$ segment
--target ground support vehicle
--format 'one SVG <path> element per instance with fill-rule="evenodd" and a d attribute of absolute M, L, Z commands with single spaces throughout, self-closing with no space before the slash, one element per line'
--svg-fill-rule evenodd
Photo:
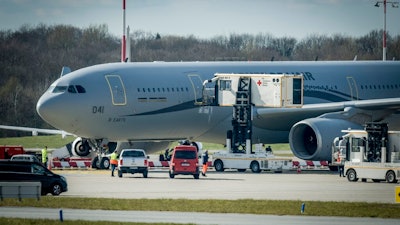
<path fill-rule="evenodd" d="M 118 177 L 122 177 L 124 172 L 125 173 L 132 173 L 130 174 L 138 173 L 142 173 L 144 178 L 148 178 L 148 158 L 150 158 L 146 155 L 144 150 L 140 149 L 123 149 L 119 157 L 117 171 L 118 169 Z"/>
<path fill-rule="evenodd" d="M 258 173 L 264 170 L 266 171 L 281 172 L 284 170 L 288 170 L 292 169 L 292 163 L 291 159 L 275 157 L 273 154 L 259 151 L 253 154 L 239 153 L 235 153 L 227 151 L 220 151 L 213 154 L 213 165 L 216 171 L 222 172 L 226 169 L 236 169 L 240 172 L 243 172 L 250 168 L 253 173 Z"/>
<path fill-rule="evenodd" d="M 175 175 L 193 175 L 194 179 L 199 179 L 200 170 L 199 167 L 200 167 L 197 147 L 190 145 L 179 145 L 174 148 L 171 159 L 169 169 L 169 177 L 174 179 Z"/>
<path fill-rule="evenodd" d="M 14 155 L 21 154 L 25 154 L 26 152 L 24 150 L 22 146 L 10 146 L 6 145 L 4 146 L 0 146 L 0 159 L 9 159 Z"/>
<path fill-rule="evenodd" d="M 345 130 L 346 134 L 344 136 L 335 138 L 332 150 L 332 165 L 344 166 L 344 173 L 347 177 L 348 180 L 354 182 L 360 179 L 365 182 L 368 178 L 375 182 L 386 181 L 390 183 L 396 183 L 400 175 L 400 153 L 398 147 L 400 144 L 400 132 L 396 131 L 388 131 L 387 123 L 367 123 L 365 126 L 365 130 Z"/>

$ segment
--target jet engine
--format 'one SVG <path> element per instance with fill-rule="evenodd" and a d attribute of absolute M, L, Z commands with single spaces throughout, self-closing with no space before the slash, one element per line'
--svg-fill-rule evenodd
<path fill-rule="evenodd" d="M 72 144 L 72 154 L 76 156 L 79 156 L 84 157 L 89 155 L 90 153 L 91 148 L 89 143 L 87 139 L 84 139 L 80 137 L 79 137 L 75 139 Z"/>
<path fill-rule="evenodd" d="M 291 129 L 289 135 L 289 143 L 292 151 L 295 156 L 302 159 L 306 160 L 321 161 L 331 161 L 331 151 L 332 143 L 335 137 L 341 136 L 344 134 L 340 130 L 353 129 L 362 129 L 361 125 L 346 120 L 340 119 L 318 118 L 313 118 L 309 119 L 303 120 L 294 125 Z"/>

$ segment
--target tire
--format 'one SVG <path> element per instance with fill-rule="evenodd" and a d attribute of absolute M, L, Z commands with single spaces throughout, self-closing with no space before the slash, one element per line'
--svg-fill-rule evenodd
<path fill-rule="evenodd" d="M 251 169 L 253 173 L 259 173 L 261 172 L 259 163 L 257 161 L 253 161 L 250 165 L 250 169 Z"/>
<path fill-rule="evenodd" d="M 386 174 L 386 181 L 389 183 L 396 183 L 397 181 L 396 176 L 394 172 L 395 171 L 388 171 Z"/>
<path fill-rule="evenodd" d="M 100 164 L 100 169 L 109 169 L 110 165 L 110 159 L 107 157 L 102 157 Z"/>
<path fill-rule="evenodd" d="M 245 169 L 238 169 L 238 172 L 245 172 L 247 170 Z"/>
<path fill-rule="evenodd" d="M 123 174 L 121 170 L 118 170 L 118 177 L 121 178 L 123 177 Z"/>
<path fill-rule="evenodd" d="M 144 178 L 148 178 L 148 171 L 147 170 L 143 172 L 143 176 Z"/>
<path fill-rule="evenodd" d="M 219 160 L 215 160 L 214 165 L 215 170 L 219 172 L 223 172 L 224 170 L 224 166 L 222 161 L 218 159 Z"/>
<path fill-rule="evenodd" d="M 175 175 L 174 175 L 172 171 L 169 171 L 169 176 L 172 180 L 173 179 Z"/>
<path fill-rule="evenodd" d="M 56 183 L 52 185 L 51 188 L 51 193 L 53 196 L 57 196 L 61 194 L 62 192 L 62 188 L 60 184 Z"/>
<path fill-rule="evenodd" d="M 101 167 L 99 167 L 100 165 L 98 157 L 94 157 L 92 160 L 92 164 L 91 162 L 92 168 L 97 169 Z"/>
<path fill-rule="evenodd" d="M 354 169 L 350 169 L 349 171 L 348 169 L 347 176 L 348 181 L 353 182 L 359 181 L 358 180 L 357 175 L 355 170 Z"/>

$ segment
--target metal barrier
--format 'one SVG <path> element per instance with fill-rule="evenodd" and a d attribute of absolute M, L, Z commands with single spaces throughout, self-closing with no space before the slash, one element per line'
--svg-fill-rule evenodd
<path fill-rule="evenodd" d="M 6 198 L 18 198 L 20 202 L 23 198 L 35 198 L 40 201 L 41 191 L 41 183 L 39 182 L 0 182 L 0 197 L 1 201 Z"/>

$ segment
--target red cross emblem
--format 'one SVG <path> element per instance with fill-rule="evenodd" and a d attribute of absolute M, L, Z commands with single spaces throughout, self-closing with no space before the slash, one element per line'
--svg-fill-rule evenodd
<path fill-rule="evenodd" d="M 262 83 L 259 79 L 257 83 L 259 87 L 260 86 L 261 86 Z"/>

